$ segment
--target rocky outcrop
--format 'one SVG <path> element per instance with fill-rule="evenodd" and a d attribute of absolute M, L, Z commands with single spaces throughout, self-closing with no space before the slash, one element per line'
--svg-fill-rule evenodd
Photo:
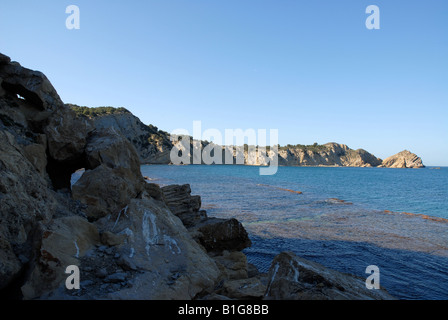
<path fill-rule="evenodd" d="M 188 227 L 191 227 L 206 219 L 206 211 L 200 210 L 201 206 L 201 200 L 200 196 L 191 196 L 191 190 L 190 185 L 171 185 L 169 186 L 162 187 L 162 191 L 164 195 L 165 201 L 172 212 L 181 219 L 184 225 Z"/>
<path fill-rule="evenodd" d="M 374 289 L 370 290 L 366 288 L 365 280 L 329 269 L 317 263 L 301 258 L 290 252 L 284 252 L 275 257 L 271 265 L 268 277 L 269 281 L 265 295 L 265 299 L 286 300 L 389 300 L 395 299 L 382 289 Z"/>
<path fill-rule="evenodd" d="M 5 296 L 10 292 L 21 292 L 21 297 L 27 299 L 187 299 L 212 292 L 222 276 L 216 262 L 192 236 L 180 220 L 167 207 L 162 190 L 156 185 L 145 182 L 140 172 L 140 161 L 134 146 L 116 130 L 94 128 L 88 118 L 79 116 L 62 103 L 57 93 L 43 74 L 22 67 L 5 56 L 0 55 L 0 206 L 0 289 Z M 81 290 L 66 290 L 66 268 L 73 265 L 81 270 Z M 72 188 L 70 184 L 71 174 L 81 168 L 86 168 L 85 172 Z M 200 199 L 191 196 L 192 207 L 200 209 Z"/>
<path fill-rule="evenodd" d="M 132 145 L 127 139 L 110 129 L 105 129 L 104 131 L 98 132 L 94 132 L 89 138 L 85 150 L 85 162 L 87 171 L 82 176 L 72 187 L 73 198 L 88 206 L 87 207 L 87 214 L 89 218 L 97 219 L 102 217 L 111 212 L 116 213 L 120 212 L 130 201 L 140 195 L 145 188 L 145 183 L 140 171 L 140 166 L 137 153 Z"/>
<path fill-rule="evenodd" d="M 141 164 L 166 164 L 170 163 L 170 153 L 172 146 L 168 134 L 151 125 L 146 125 L 141 122 L 139 118 L 129 112 L 120 110 L 118 112 L 110 114 L 105 114 L 90 116 L 94 126 L 99 131 L 106 129 L 112 129 L 127 138 L 134 146 L 138 153 Z M 73 109 L 78 110 L 77 106 L 69 105 Z"/>
<path fill-rule="evenodd" d="M 422 168 L 426 167 L 423 164 L 422 159 L 415 154 L 407 150 L 405 150 L 397 154 L 387 158 L 382 162 L 381 167 L 398 168 Z"/>
<path fill-rule="evenodd" d="M 209 218 L 201 207 L 200 196 L 192 196 L 190 186 L 171 186 L 161 189 L 158 185 L 146 182 L 141 175 L 139 155 L 132 143 L 114 128 L 101 128 L 92 124 L 91 120 L 84 116 L 77 116 L 63 103 L 43 73 L 27 70 L 0 53 L 0 289 L 2 296 L 8 296 L 13 292 L 21 292 L 17 298 L 34 299 L 261 299 L 266 291 L 268 278 L 250 265 L 241 250 L 251 245 L 249 237 L 241 223 L 234 219 Z M 73 290 L 66 289 L 67 267 L 77 266 L 80 271 L 80 288 Z M 271 277 L 268 297 L 287 297 L 275 293 L 275 277 Z M 71 174 L 83 167 L 86 171 L 72 187 Z"/>

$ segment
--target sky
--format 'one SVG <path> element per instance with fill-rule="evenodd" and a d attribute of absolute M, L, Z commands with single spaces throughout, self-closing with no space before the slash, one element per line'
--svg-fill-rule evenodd
<path fill-rule="evenodd" d="M 405 149 L 420 155 L 425 165 L 448 166 L 448 1 L 346 0 L 341 1 L 327 0 L 147 0 L 143 1 L 95 0 L 50 0 L 2 0 L 0 7 L 0 51 L 27 68 L 41 71 L 49 78 L 64 102 L 92 107 L 103 106 L 125 107 L 147 124 L 152 124 L 168 132 L 181 128 L 193 132 L 193 121 L 202 121 L 202 129 L 279 129 L 279 144 L 343 143 L 354 149 L 362 148 L 383 159 Z M 66 29 L 66 7 L 74 4 L 80 9 L 80 29 Z M 366 7 L 374 4 L 380 9 L 380 29 L 366 29 Z"/>

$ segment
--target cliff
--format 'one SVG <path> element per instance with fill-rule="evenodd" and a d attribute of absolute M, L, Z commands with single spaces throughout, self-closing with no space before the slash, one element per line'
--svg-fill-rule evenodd
<path fill-rule="evenodd" d="M 171 164 L 170 152 L 173 145 L 167 132 L 160 130 L 152 125 L 146 125 L 130 112 L 123 108 L 102 107 L 98 108 L 91 108 L 67 105 L 79 115 L 89 118 L 96 129 L 101 130 L 107 128 L 112 128 L 117 132 L 123 135 L 133 144 L 136 149 L 142 164 Z M 279 166 L 332 166 L 355 167 L 380 167 L 403 168 L 420 168 L 425 166 L 417 155 L 404 151 L 383 161 L 365 150 L 361 149 L 354 150 L 343 144 L 335 143 L 329 143 L 322 145 L 315 144 L 310 146 L 300 145 L 279 147 Z M 246 147 L 244 154 L 244 165 L 266 165 L 268 159 L 249 155 Z M 223 146 L 223 164 L 225 151 L 233 155 L 236 164 L 235 151 Z M 201 141 L 199 143 L 202 149 L 207 146 L 209 142 Z M 190 144 L 190 152 L 192 156 L 196 145 Z M 274 153 L 270 152 L 268 155 L 271 160 Z M 191 155 L 191 163 L 193 158 Z"/>

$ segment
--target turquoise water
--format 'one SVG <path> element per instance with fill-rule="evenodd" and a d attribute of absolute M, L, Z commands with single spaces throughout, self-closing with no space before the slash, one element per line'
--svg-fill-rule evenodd
<path fill-rule="evenodd" d="M 142 167 L 142 174 L 154 179 L 155 184 L 190 184 L 193 194 L 201 194 L 203 206 L 209 215 L 226 218 L 234 217 L 241 221 L 248 231 L 253 243 L 252 247 L 245 250 L 248 260 L 262 271 L 267 271 L 274 256 L 282 251 L 292 251 L 303 257 L 323 264 L 331 268 L 366 278 L 365 270 L 368 265 L 378 265 L 381 273 L 381 284 L 392 294 L 401 299 L 448 299 L 448 223 L 400 213 L 404 212 L 448 219 L 448 168 L 432 169 L 345 168 L 311 167 L 281 167 L 275 176 L 259 176 L 259 167 L 243 166 L 179 166 L 155 165 Z"/>

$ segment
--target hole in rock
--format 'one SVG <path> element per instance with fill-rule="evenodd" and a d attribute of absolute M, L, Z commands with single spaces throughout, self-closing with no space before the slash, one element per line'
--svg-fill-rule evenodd
<path fill-rule="evenodd" d="M 37 94 L 27 89 L 22 85 L 18 84 L 12 84 L 5 81 L 3 81 L 1 85 L 4 90 L 18 98 L 22 100 L 24 100 L 28 102 L 39 110 L 44 110 L 43 102 Z"/>
<path fill-rule="evenodd" d="M 68 161 L 56 161 L 49 156 L 47 166 L 47 172 L 52 182 L 53 186 L 55 190 L 60 190 L 65 189 L 70 192 L 72 186 L 81 176 L 85 167 L 84 158 Z"/>

